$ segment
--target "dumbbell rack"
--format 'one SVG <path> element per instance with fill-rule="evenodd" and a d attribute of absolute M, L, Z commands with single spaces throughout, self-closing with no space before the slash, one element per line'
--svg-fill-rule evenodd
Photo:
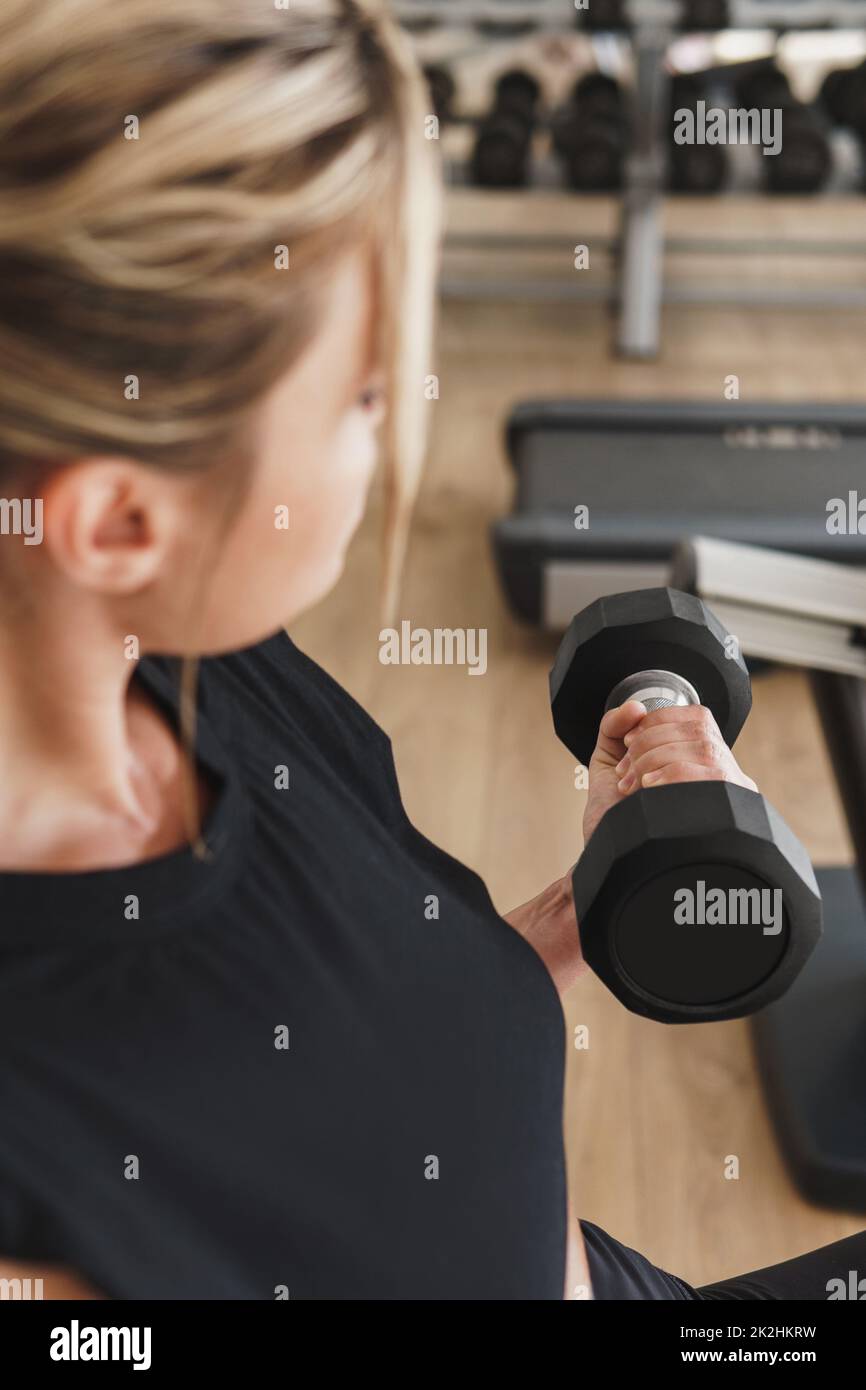
<path fill-rule="evenodd" d="M 642 2 L 634 7 L 633 48 L 635 71 L 633 143 L 625 164 L 621 227 L 619 314 L 617 349 L 624 356 L 639 358 L 655 357 L 659 347 L 664 278 L 664 247 L 663 216 L 666 168 L 666 151 L 662 128 L 669 101 L 670 76 L 665 67 L 665 55 L 674 37 L 674 27 L 680 8 L 676 0 L 654 0 L 649 4 Z"/>
<path fill-rule="evenodd" d="M 632 148 L 626 161 L 618 243 L 616 296 L 618 308 L 616 347 L 622 357 L 652 360 L 660 348 L 662 305 L 665 297 L 663 216 L 666 193 L 666 144 L 663 127 L 669 99 L 670 77 L 665 65 L 666 52 L 679 31 L 685 0 L 625 0 L 635 73 Z M 573 0 L 453 0 L 394 0 L 393 8 L 399 19 L 410 24 L 427 22 L 454 28 L 495 26 L 502 37 L 530 22 L 536 32 L 559 35 L 576 33 L 581 10 Z M 830 28 L 859 31 L 866 28 L 866 0 L 729 0 L 730 28 L 785 31 Z"/>

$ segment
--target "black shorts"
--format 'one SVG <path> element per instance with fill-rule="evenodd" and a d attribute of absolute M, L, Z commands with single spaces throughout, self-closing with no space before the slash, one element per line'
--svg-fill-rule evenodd
<path fill-rule="evenodd" d="M 695 1288 L 679 1278 L 655 1266 L 641 1254 L 617 1241 L 592 1223 L 581 1220 L 595 1299 L 601 1300 L 747 1300 L 826 1301 L 832 1296 L 839 1298 L 866 1298 L 866 1231 L 776 1265 L 716 1283 Z"/>

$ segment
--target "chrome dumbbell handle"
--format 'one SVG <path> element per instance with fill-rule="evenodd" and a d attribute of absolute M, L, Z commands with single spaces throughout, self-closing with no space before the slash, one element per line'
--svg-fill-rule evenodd
<path fill-rule="evenodd" d="M 693 685 L 684 678 L 672 672 L 663 670 L 646 670 L 634 673 L 620 681 L 610 693 L 605 706 L 605 712 L 618 707 L 629 700 L 637 700 L 643 703 L 648 711 L 675 706 L 699 705 L 701 700 Z"/>

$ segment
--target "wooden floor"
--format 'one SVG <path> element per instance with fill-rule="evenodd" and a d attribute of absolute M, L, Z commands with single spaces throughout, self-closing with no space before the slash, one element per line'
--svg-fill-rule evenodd
<path fill-rule="evenodd" d="M 408 811 L 422 831 L 483 874 L 499 909 L 506 912 L 564 873 L 579 853 L 583 796 L 572 787 L 572 760 L 553 735 L 545 683 L 555 644 L 516 625 L 504 607 L 490 559 L 487 530 L 509 503 L 510 481 L 502 449 L 501 424 L 513 401 L 536 394 L 720 399 L 726 375 L 739 375 L 743 399 L 866 400 L 866 337 L 863 311 L 672 307 L 665 311 L 663 354 L 652 366 L 618 362 L 609 355 L 610 318 L 603 305 L 449 302 L 443 309 L 439 344 L 441 384 L 430 462 L 417 513 L 400 614 L 420 627 L 487 627 L 490 669 L 483 679 L 456 668 L 381 667 L 377 660 L 378 509 L 375 502 L 354 547 L 346 576 L 330 599 L 293 629 L 293 636 L 363 702 L 391 734 Z M 798 1196 L 781 1162 L 759 1088 L 745 1022 L 677 1029 L 633 1018 L 592 976 L 578 986 L 567 1003 L 568 1026 L 589 1025 L 590 1049 L 568 1052 L 566 1124 L 571 1187 L 578 1212 L 694 1283 L 779 1261 L 865 1227 L 866 1217 L 812 1208 Z M 851 852 L 805 683 L 792 672 L 777 672 L 756 681 L 754 712 L 737 748 L 742 762 L 822 864 L 847 862 Z M 724 1179 L 727 1155 L 739 1157 L 740 1180 Z"/>

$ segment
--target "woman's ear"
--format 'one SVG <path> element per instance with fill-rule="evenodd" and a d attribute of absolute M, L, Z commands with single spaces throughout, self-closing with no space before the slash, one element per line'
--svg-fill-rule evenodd
<path fill-rule="evenodd" d="M 132 595 L 146 588 L 164 571 L 167 555 L 180 524 L 181 494 L 174 479 L 126 459 L 97 459 L 77 461 L 52 473 L 43 488 L 43 542 L 53 563 L 70 581 L 82 588 L 108 595 Z"/>

